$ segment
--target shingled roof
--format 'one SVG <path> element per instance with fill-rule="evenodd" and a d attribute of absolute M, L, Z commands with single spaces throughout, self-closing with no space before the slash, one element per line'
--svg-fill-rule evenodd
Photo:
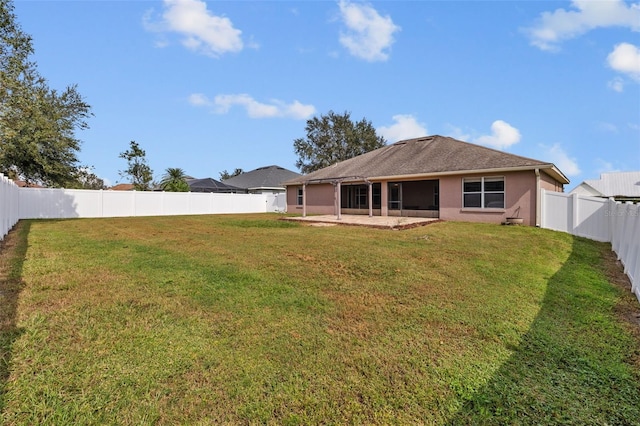
<path fill-rule="evenodd" d="M 283 188 L 282 182 L 296 178 L 302 175 L 299 174 L 276 165 L 262 167 L 222 181 L 226 184 L 245 189 L 276 188 Z"/>
<path fill-rule="evenodd" d="M 353 177 L 372 179 L 390 179 L 401 177 L 418 177 L 422 175 L 438 175 L 471 172 L 510 171 L 541 168 L 561 183 L 570 183 L 564 174 L 553 164 L 511 154 L 447 137 L 436 135 L 400 141 L 316 171 L 296 179 L 289 180 L 284 184 L 291 185 L 313 182 L 330 181 Z"/>

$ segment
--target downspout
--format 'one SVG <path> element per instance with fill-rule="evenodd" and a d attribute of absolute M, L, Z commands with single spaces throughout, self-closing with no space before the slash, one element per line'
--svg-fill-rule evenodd
<path fill-rule="evenodd" d="M 535 168 L 536 182 L 536 217 L 535 219 L 536 227 L 540 227 L 541 225 L 541 199 L 540 176 L 540 172 L 539 168 Z"/>
<path fill-rule="evenodd" d="M 371 217 L 373 216 L 372 197 L 373 193 L 372 188 L 372 182 L 368 182 L 368 198 L 369 204 L 368 202 L 369 213 L 369 217 Z"/>
<path fill-rule="evenodd" d="M 335 187 L 336 189 L 336 196 L 337 220 L 341 220 L 341 183 L 342 182 L 338 181 Z"/>
<path fill-rule="evenodd" d="M 305 183 L 303 183 L 302 191 L 304 192 L 302 193 L 303 199 L 303 211 L 302 216 L 305 217 L 306 217 L 306 188 L 307 184 Z"/>

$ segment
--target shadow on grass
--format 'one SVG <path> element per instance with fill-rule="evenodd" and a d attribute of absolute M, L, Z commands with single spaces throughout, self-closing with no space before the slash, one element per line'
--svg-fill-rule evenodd
<path fill-rule="evenodd" d="M 638 303 L 625 299 L 632 296 L 628 289 L 612 285 L 608 274 L 615 269 L 621 274 L 608 245 L 577 238 L 573 240 L 572 253 L 560 270 L 549 280 L 542 306 L 536 318 L 514 353 L 485 386 L 468 399 L 462 408 L 449 420 L 449 425 L 556 424 L 635 424 L 640 418 L 640 371 L 637 364 L 639 354 L 637 333 L 620 322 L 618 310 L 621 303 Z"/>
<path fill-rule="evenodd" d="M 14 228 L 0 243 L 0 413 L 5 407 L 5 390 L 10 371 L 13 344 L 24 331 L 16 326 L 17 306 L 20 293 L 24 286 L 22 278 L 22 270 L 28 245 L 27 241 L 31 222 L 22 220 Z"/>

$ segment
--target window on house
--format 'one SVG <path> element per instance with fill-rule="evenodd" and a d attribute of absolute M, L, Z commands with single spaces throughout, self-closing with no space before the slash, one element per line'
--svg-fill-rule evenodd
<path fill-rule="evenodd" d="M 473 178 L 463 179 L 463 208 L 505 208 L 505 192 L 504 177 L 484 177 L 480 178 Z"/>
<path fill-rule="evenodd" d="M 301 186 L 297 191 L 297 205 L 303 205 L 303 189 Z"/>

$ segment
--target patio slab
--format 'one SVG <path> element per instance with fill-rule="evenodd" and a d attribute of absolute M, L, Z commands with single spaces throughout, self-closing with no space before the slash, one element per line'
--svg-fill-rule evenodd
<path fill-rule="evenodd" d="M 376 216 L 370 217 L 367 215 L 342 215 L 339 220 L 336 215 L 313 215 L 304 217 L 300 216 L 288 217 L 284 217 L 283 220 L 302 222 L 317 226 L 338 225 L 362 226 L 376 228 L 401 230 L 429 224 L 440 221 L 440 219 L 430 218 L 406 217 L 384 216 Z"/>

